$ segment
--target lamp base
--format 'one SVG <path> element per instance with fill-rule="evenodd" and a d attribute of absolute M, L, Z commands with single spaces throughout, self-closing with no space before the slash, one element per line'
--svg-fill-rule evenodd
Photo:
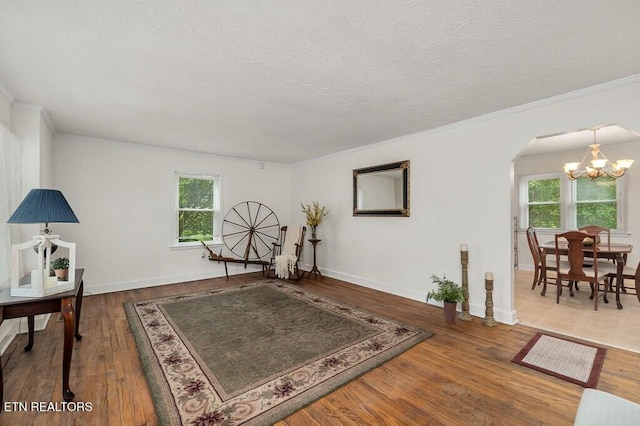
<path fill-rule="evenodd" d="M 58 235 L 40 235 L 33 237 L 32 241 L 14 245 L 12 247 L 12 265 L 11 288 L 10 292 L 11 296 L 28 297 L 43 297 L 71 290 L 75 287 L 75 257 L 76 247 L 75 243 L 70 243 L 60 240 Z M 69 268 L 67 280 L 61 281 L 55 276 L 50 276 L 50 267 L 51 261 L 50 257 L 52 244 L 60 247 L 68 249 Z M 35 263 L 38 267 L 25 276 L 20 277 L 22 269 L 21 253 L 25 255 L 30 252 L 30 248 L 37 248 L 37 258 Z"/>
<path fill-rule="evenodd" d="M 58 281 L 57 277 L 47 277 L 43 284 L 42 281 L 38 275 L 39 270 L 35 270 L 30 273 L 32 274 L 24 277 L 19 286 L 15 287 L 11 287 L 10 292 L 11 296 L 26 297 L 43 297 L 71 290 L 74 288 L 74 283 Z"/>

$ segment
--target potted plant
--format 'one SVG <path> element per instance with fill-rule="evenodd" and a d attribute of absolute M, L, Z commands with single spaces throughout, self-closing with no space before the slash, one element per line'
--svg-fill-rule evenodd
<path fill-rule="evenodd" d="M 458 302 L 464 302 L 464 291 L 462 287 L 453 281 L 449 280 L 444 276 L 441 278 L 435 275 L 431 277 L 433 283 L 436 283 L 438 286 L 437 290 L 428 291 L 426 298 L 426 302 L 432 299 L 439 302 L 444 302 L 445 319 L 447 324 L 451 324 L 455 322 L 456 307 Z"/>
<path fill-rule="evenodd" d="M 69 259 L 65 257 L 60 257 L 53 260 L 51 264 L 52 269 L 54 269 L 55 274 L 59 281 L 63 281 L 67 280 L 69 264 Z"/>

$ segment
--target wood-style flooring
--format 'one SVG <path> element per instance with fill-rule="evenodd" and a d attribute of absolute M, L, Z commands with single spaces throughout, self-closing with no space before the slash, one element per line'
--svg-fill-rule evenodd
<path fill-rule="evenodd" d="M 323 280 L 303 279 L 297 284 L 309 290 L 435 333 L 432 337 L 281 421 L 279 425 L 440 425 L 539 424 L 572 425 L 583 388 L 510 362 L 513 357 L 538 330 L 530 327 L 499 325 L 491 328 L 482 325 L 480 317 L 468 322 L 458 320 L 455 325 L 445 325 L 442 309 L 329 278 Z M 86 412 L 34 412 L 6 411 L 0 414 L 0 425 L 157 425 L 157 420 L 148 387 L 123 308 L 123 303 L 194 292 L 261 280 L 261 274 L 247 274 L 233 277 L 207 280 L 85 297 L 80 328 L 83 340 L 75 343 L 69 382 L 78 402 L 90 402 L 93 410 Z M 4 400 L 10 402 L 61 402 L 62 324 L 56 315 L 51 320 L 46 330 L 36 333 L 34 349 L 28 353 L 22 352 L 27 336 L 19 334 L 2 358 L 4 377 Z M 640 403 L 640 354 L 610 347 L 607 354 L 598 388 Z"/>
<path fill-rule="evenodd" d="M 618 310 L 615 301 L 615 294 L 609 294 L 609 304 L 605 304 L 600 297 L 597 311 L 594 310 L 594 302 L 589 299 L 590 293 L 589 283 L 579 283 L 580 291 L 576 291 L 572 298 L 565 288 L 560 298 L 560 302 L 556 304 L 556 297 L 557 287 L 553 284 L 548 285 L 546 296 L 541 296 L 541 287 L 532 290 L 533 272 L 525 271 L 517 271 L 515 275 L 515 307 L 522 324 L 575 337 L 579 337 L 592 342 L 607 345 L 640 353 L 640 334 L 636 328 L 640 321 L 640 303 L 636 295 L 631 292 L 627 294 L 621 293 L 620 299 L 624 309 Z"/>

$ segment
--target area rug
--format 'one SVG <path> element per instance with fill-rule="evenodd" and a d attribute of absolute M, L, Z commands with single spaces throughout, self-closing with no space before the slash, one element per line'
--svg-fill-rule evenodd
<path fill-rule="evenodd" d="M 336 302 L 284 282 L 270 280 L 195 294 L 125 304 L 125 309 L 136 343 L 160 423 L 165 425 L 190 424 L 214 425 L 253 424 L 272 424 L 426 339 L 432 334 L 362 310 Z"/>
<path fill-rule="evenodd" d="M 597 384 L 606 354 L 606 349 L 572 341 L 567 339 L 548 335 L 543 333 L 537 333 L 511 361 L 533 369 L 588 388 L 595 388 Z"/>

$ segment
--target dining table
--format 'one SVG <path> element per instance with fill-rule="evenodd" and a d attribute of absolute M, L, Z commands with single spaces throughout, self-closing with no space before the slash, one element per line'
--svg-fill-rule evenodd
<path fill-rule="evenodd" d="M 598 259 L 608 259 L 613 261 L 616 266 L 616 304 L 618 309 L 624 309 L 620 299 L 620 290 L 623 286 L 623 272 L 627 257 L 633 251 L 633 245 L 624 243 L 600 242 L 597 246 L 597 253 Z M 555 255 L 556 251 L 556 244 L 554 240 L 539 244 L 543 257 L 550 255 Z M 564 241 L 558 241 L 558 249 L 561 255 L 568 253 L 568 244 L 566 240 Z M 583 246 L 585 257 L 593 257 L 594 248 L 594 244 L 588 245 Z M 640 282 L 636 281 L 635 283 L 637 299 L 640 301 Z M 605 289 L 604 297 L 606 302 L 607 287 Z"/>

